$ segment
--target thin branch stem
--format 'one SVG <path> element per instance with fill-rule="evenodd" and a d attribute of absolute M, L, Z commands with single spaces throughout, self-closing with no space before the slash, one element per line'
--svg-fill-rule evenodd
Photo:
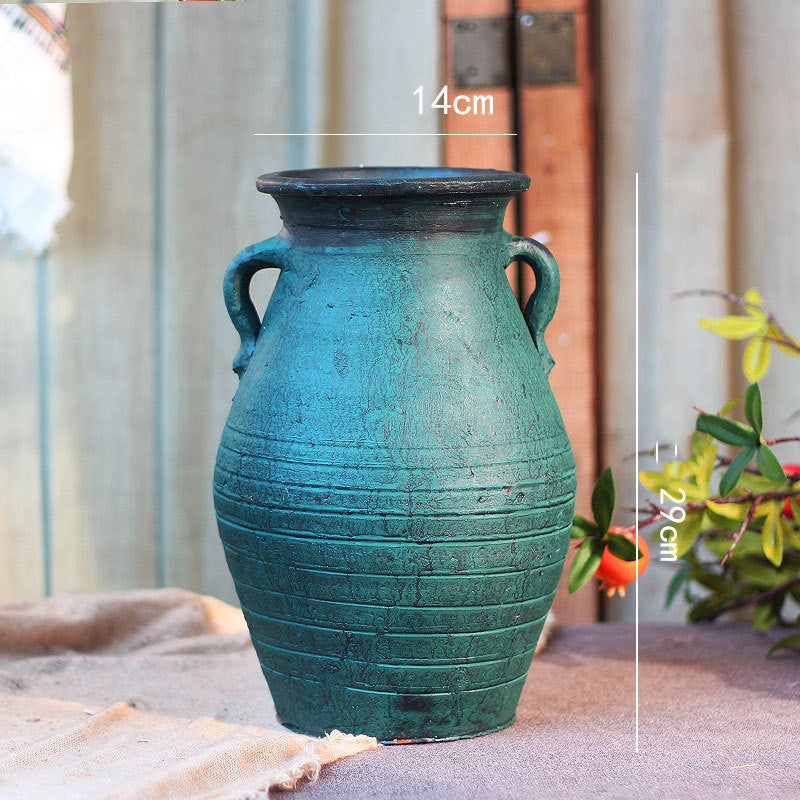
<path fill-rule="evenodd" d="M 724 566 L 727 561 L 732 555 L 734 550 L 747 529 L 754 519 L 758 503 L 758 500 L 754 500 L 751 504 L 745 517 L 740 527 L 734 535 L 730 546 L 726 554 L 722 559 L 721 564 Z"/>
<path fill-rule="evenodd" d="M 710 621 L 715 619 L 725 612 L 768 601 L 796 585 L 800 585 L 800 575 L 788 580 L 783 583 L 768 590 L 749 596 L 735 598 L 727 602 L 706 619 Z"/>
<path fill-rule="evenodd" d="M 720 290 L 712 289 L 697 289 L 681 291 L 672 296 L 677 299 L 692 296 L 717 296 L 745 309 L 755 309 L 763 313 L 769 323 L 780 338 L 765 336 L 759 338 L 781 344 L 800 356 L 800 344 L 786 330 L 779 322 L 771 310 L 765 306 L 747 301 L 744 297 Z"/>
<path fill-rule="evenodd" d="M 800 442 L 800 436 L 787 436 L 785 437 L 781 437 L 770 439 L 765 439 L 764 442 L 766 445 L 771 446 L 777 444 L 791 442 Z"/>
<path fill-rule="evenodd" d="M 682 506 L 687 514 L 694 512 L 705 510 L 708 503 L 712 502 L 719 505 L 748 503 L 752 507 L 767 502 L 778 500 L 783 500 L 800 496 L 800 484 L 799 487 L 783 491 L 774 491 L 761 494 L 755 494 L 751 492 L 746 494 L 732 497 L 713 497 L 708 500 L 689 503 Z M 669 521 L 670 519 L 665 509 L 652 501 L 647 501 L 643 509 L 631 509 L 639 514 L 650 513 L 645 519 L 640 519 L 638 524 L 640 528 L 646 527 L 658 521 Z M 624 526 L 625 530 L 631 530 L 635 529 L 635 524 Z M 752 523 L 752 517 L 749 522 Z"/>
<path fill-rule="evenodd" d="M 716 467 L 728 466 L 733 463 L 733 459 L 723 456 L 717 456 Z M 744 471 L 750 474 L 757 475 L 761 475 L 760 470 L 755 467 L 747 467 Z"/>

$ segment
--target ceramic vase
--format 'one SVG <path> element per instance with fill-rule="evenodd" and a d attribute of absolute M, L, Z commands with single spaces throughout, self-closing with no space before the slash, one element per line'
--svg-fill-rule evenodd
<path fill-rule="evenodd" d="M 559 272 L 553 257 L 542 244 L 505 233 L 502 222 L 509 199 L 530 184 L 527 175 L 500 171 L 435 168 L 348 168 L 282 172 L 259 177 L 256 187 L 277 200 L 284 226 L 279 234 L 243 250 L 230 265 L 224 280 L 225 303 L 242 342 L 233 366 L 240 379 L 219 447 L 213 489 L 220 536 L 258 657 L 282 723 L 297 731 L 318 736 L 332 729 L 373 735 L 383 742 L 446 740 L 484 734 L 510 725 L 565 561 L 574 504 L 576 465 L 547 377 L 553 363 L 543 337 L 559 295 Z M 522 311 L 506 279 L 505 266 L 519 259 L 535 272 L 537 289 Z M 262 319 L 249 296 L 250 279 L 261 269 L 278 270 L 277 283 Z"/>

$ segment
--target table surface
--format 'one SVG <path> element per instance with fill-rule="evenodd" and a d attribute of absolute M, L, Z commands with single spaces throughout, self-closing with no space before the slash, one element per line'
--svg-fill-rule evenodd
<path fill-rule="evenodd" d="M 379 798 L 515 798 L 638 799 L 672 798 L 691 799 L 800 797 L 800 660 L 797 656 L 765 657 L 771 639 L 742 626 L 704 626 L 643 625 L 640 634 L 640 689 L 639 752 L 635 752 L 635 630 L 630 624 L 600 624 L 563 627 L 534 663 L 523 693 L 516 724 L 504 731 L 475 739 L 446 743 L 384 747 L 329 766 L 318 783 L 304 785 L 296 794 L 299 800 Z"/>
<path fill-rule="evenodd" d="M 800 657 L 788 654 L 767 659 L 768 645 L 780 634 L 758 634 L 743 626 L 707 625 L 642 625 L 640 636 L 640 701 L 639 752 L 635 751 L 634 626 L 620 623 L 561 627 L 535 660 L 522 695 L 516 724 L 506 730 L 475 739 L 446 743 L 382 747 L 324 767 L 318 783 L 302 785 L 295 795 L 302 800 L 520 798 L 660 800 L 800 798 Z M 0 618 L 0 694 L 24 710 L 26 698 L 69 702 L 79 708 L 97 709 L 122 701 L 136 709 L 192 720 L 208 716 L 226 722 L 266 727 L 273 715 L 270 697 L 239 612 L 211 599 L 167 589 L 47 600 L 20 615 L 20 609 L 9 608 Z M 15 718 L 19 735 L 42 737 L 64 721 L 23 714 Z"/>

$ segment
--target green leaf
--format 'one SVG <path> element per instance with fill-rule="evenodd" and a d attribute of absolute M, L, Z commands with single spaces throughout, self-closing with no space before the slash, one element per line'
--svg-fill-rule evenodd
<path fill-rule="evenodd" d="M 691 579 L 718 595 L 728 598 L 732 595 L 732 589 L 725 577 L 720 574 L 697 568 L 693 568 L 690 575 Z"/>
<path fill-rule="evenodd" d="M 693 448 L 693 453 L 692 460 L 696 466 L 694 473 L 695 480 L 699 488 L 704 495 L 710 494 L 710 485 L 711 479 L 716 462 L 718 447 L 711 437 L 705 434 L 695 432 L 693 435 L 693 444 L 695 437 L 702 440 L 702 443 Z"/>
<path fill-rule="evenodd" d="M 772 655 L 776 652 L 782 649 L 796 650 L 796 651 L 800 652 L 800 635 L 791 635 L 781 639 L 770 648 L 768 652 L 768 656 Z"/>
<path fill-rule="evenodd" d="M 696 426 L 697 430 L 711 435 L 718 440 L 731 445 L 742 447 L 758 443 L 758 437 L 753 429 L 727 418 L 708 414 L 700 414 L 697 419 Z"/>
<path fill-rule="evenodd" d="M 742 396 L 736 396 L 724 404 L 719 413 L 720 416 L 726 416 L 729 412 L 733 410 L 743 398 Z"/>
<path fill-rule="evenodd" d="M 615 533 L 606 533 L 607 549 L 615 556 L 625 561 L 634 562 L 640 557 L 640 552 L 637 548 L 634 541 Z"/>
<path fill-rule="evenodd" d="M 750 340 L 745 348 L 743 356 L 743 369 L 745 376 L 750 383 L 756 383 L 762 379 L 766 373 L 769 367 L 771 352 L 770 341 L 757 337 Z"/>
<path fill-rule="evenodd" d="M 786 542 L 791 547 L 795 549 L 800 549 L 800 501 L 798 497 L 790 498 L 790 508 L 792 516 L 791 520 L 788 525 L 784 525 L 786 537 Z"/>
<path fill-rule="evenodd" d="M 611 468 L 606 468 L 599 477 L 595 485 L 592 493 L 591 502 L 592 510 L 598 527 L 603 535 L 607 532 L 611 522 L 615 501 L 615 490 Z"/>
<path fill-rule="evenodd" d="M 675 574 L 670 581 L 668 585 L 665 600 L 665 608 L 669 608 L 678 593 L 689 577 L 690 569 L 689 564 L 684 563 L 681 567 L 676 570 Z"/>
<path fill-rule="evenodd" d="M 752 460 L 758 449 L 754 444 L 742 450 L 732 463 L 720 480 L 719 491 L 722 497 L 728 496 L 735 487 L 743 473 Z"/>
<path fill-rule="evenodd" d="M 766 444 L 761 444 L 758 449 L 756 460 L 757 465 L 762 475 L 767 479 L 785 484 L 786 478 L 781 464 L 770 448 Z"/>
<path fill-rule="evenodd" d="M 744 411 L 745 417 L 756 433 L 760 435 L 763 425 L 762 399 L 758 383 L 752 383 L 746 391 L 744 401 Z"/>
<path fill-rule="evenodd" d="M 725 519 L 741 522 L 745 519 L 749 508 L 749 503 L 719 503 L 709 500 L 707 503 L 707 508 L 717 515 Z"/>
<path fill-rule="evenodd" d="M 693 605 L 689 611 L 687 618 L 689 622 L 697 622 L 707 620 L 717 616 L 729 598 L 725 597 L 710 596 L 700 600 Z"/>
<path fill-rule="evenodd" d="M 751 491 L 757 494 L 762 494 L 774 491 L 783 491 L 787 488 L 785 475 L 782 474 L 778 481 L 770 480 L 759 474 L 745 472 L 739 482 L 740 487 Z"/>
<path fill-rule="evenodd" d="M 783 525 L 785 541 L 784 542 L 785 548 L 796 550 L 800 550 L 800 527 L 792 520 L 787 520 L 782 523 Z"/>
<path fill-rule="evenodd" d="M 569 593 L 575 593 L 591 579 L 599 566 L 604 546 L 598 539 L 588 539 L 579 546 L 571 566 L 568 581 Z"/>
<path fill-rule="evenodd" d="M 766 306 L 762 297 L 756 288 L 751 288 L 744 293 L 745 307 L 748 314 L 761 319 L 766 319 L 768 315 L 765 310 Z"/>
<path fill-rule="evenodd" d="M 800 342 L 788 333 L 781 333 L 774 325 L 770 325 L 767 331 L 767 335 L 772 339 L 782 340 L 773 342 L 777 348 L 783 352 L 796 357 L 800 356 Z"/>
<path fill-rule="evenodd" d="M 594 523 L 579 515 L 575 514 L 573 520 L 570 536 L 573 539 L 582 539 L 600 536 L 600 531 Z"/>
<path fill-rule="evenodd" d="M 757 631 L 766 631 L 773 627 L 777 621 L 777 616 L 771 602 L 758 603 L 753 612 L 752 625 L 753 629 Z"/>
<path fill-rule="evenodd" d="M 738 553 L 743 541 L 741 540 L 734 551 L 734 556 L 731 560 L 733 574 L 737 579 L 745 581 L 757 589 L 764 590 L 771 589 L 786 581 L 785 574 L 763 559 Z"/>
<path fill-rule="evenodd" d="M 677 555 L 679 559 L 690 550 L 699 535 L 703 523 L 704 511 L 696 511 L 688 514 L 682 523 L 675 525 L 677 532 L 677 537 L 675 541 L 677 548 Z"/>
<path fill-rule="evenodd" d="M 704 328 L 726 339 L 733 340 L 745 339 L 763 332 L 766 326 L 764 320 L 751 316 L 730 315 L 712 319 L 704 318 L 699 320 L 699 324 Z"/>
<path fill-rule="evenodd" d="M 781 503 L 771 502 L 768 507 L 768 511 L 764 519 L 762 530 L 762 544 L 765 556 L 776 566 L 780 566 L 783 559 L 783 532 L 781 518 L 781 512 L 782 508 Z"/>
<path fill-rule="evenodd" d="M 800 526 L 800 495 L 790 498 L 790 508 L 792 513 L 793 521 L 795 525 Z M 796 484 L 797 483 L 793 483 L 793 488 L 798 488 Z"/>
<path fill-rule="evenodd" d="M 683 491 L 687 502 L 698 502 L 705 499 L 705 495 L 698 486 L 674 477 L 669 476 L 662 472 L 641 471 L 639 475 L 639 479 L 642 485 L 658 496 L 662 490 L 679 499 Z"/>

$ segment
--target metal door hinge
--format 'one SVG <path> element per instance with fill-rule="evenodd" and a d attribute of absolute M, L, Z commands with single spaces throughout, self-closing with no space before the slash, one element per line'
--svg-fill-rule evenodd
<path fill-rule="evenodd" d="M 575 16 L 573 12 L 529 12 L 519 12 L 516 19 L 518 66 L 519 80 L 525 86 L 544 86 L 562 84 L 573 84 L 577 82 Z"/>
<path fill-rule="evenodd" d="M 451 20 L 451 71 L 455 89 L 470 88 L 507 87 L 512 85 L 511 40 L 511 27 L 509 18 L 474 18 Z"/>
<path fill-rule="evenodd" d="M 577 51 L 575 17 L 573 12 L 553 11 L 539 12 L 528 11 L 517 13 L 512 31 L 511 19 L 505 17 L 456 19 L 451 21 L 450 72 L 455 89 L 512 87 L 515 83 L 525 86 L 542 86 L 577 83 Z M 512 53 L 516 48 L 516 65 Z"/>

